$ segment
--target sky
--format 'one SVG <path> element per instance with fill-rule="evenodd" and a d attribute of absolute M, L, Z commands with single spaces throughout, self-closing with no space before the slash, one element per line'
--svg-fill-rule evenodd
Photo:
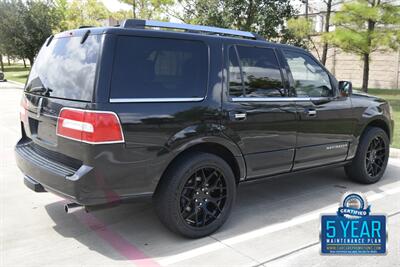
<path fill-rule="evenodd" d="M 127 10 L 132 8 L 127 4 L 119 2 L 121 1 L 115 0 L 101 0 L 109 10 L 113 12 L 116 11 L 117 11 L 122 9 Z M 297 8 L 299 8 L 301 5 L 301 1 L 299 0 L 292 0 L 293 5 Z M 314 0 L 309 0 L 310 2 L 310 4 L 314 5 L 320 1 Z"/>
<path fill-rule="evenodd" d="M 128 10 L 132 8 L 127 4 L 119 2 L 121 1 L 115 0 L 101 0 L 107 8 L 108 9 L 113 12 L 123 9 L 124 10 Z"/>
<path fill-rule="evenodd" d="M 101 0 L 109 10 L 113 12 L 116 11 L 123 9 L 123 10 L 127 10 L 131 9 L 131 6 L 127 4 L 121 2 L 117 0 Z M 309 0 L 309 4 L 311 9 L 312 9 L 310 13 L 314 12 L 313 11 L 313 10 L 317 11 L 318 10 L 323 9 L 323 4 L 321 0 Z M 300 13 L 304 13 L 304 4 L 301 3 L 301 0 L 291 0 L 292 3 L 294 7 L 300 11 Z M 387 2 L 390 2 L 395 4 L 400 5 L 400 0 L 387 0 Z"/>

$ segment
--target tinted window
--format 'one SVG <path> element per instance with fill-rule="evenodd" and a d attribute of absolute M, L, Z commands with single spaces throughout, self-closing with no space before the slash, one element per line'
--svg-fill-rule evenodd
<path fill-rule="evenodd" d="M 229 52 L 229 91 L 231 96 L 236 97 L 241 97 L 245 95 L 242 81 L 240 68 L 235 47 L 230 47 Z"/>
<path fill-rule="evenodd" d="M 208 73 L 208 51 L 206 46 L 202 42 L 181 40 L 137 37 L 122 36 L 118 38 L 112 78 L 112 83 L 111 98 L 172 98 L 195 97 L 204 97 L 206 93 Z"/>
<path fill-rule="evenodd" d="M 230 91 L 232 96 L 244 96 L 240 91 L 241 82 L 244 86 L 244 93 L 246 97 L 280 97 L 285 96 L 285 91 L 283 87 L 280 69 L 273 49 L 238 46 L 236 47 L 239 59 L 239 66 L 234 60 L 235 52 L 234 46 L 230 49 L 230 56 Z M 242 73 L 243 81 L 241 78 L 239 67 L 240 66 Z"/>
<path fill-rule="evenodd" d="M 101 36 L 97 35 L 90 35 L 82 45 L 81 43 L 82 37 L 54 38 L 49 46 L 43 45 L 35 61 L 28 79 L 26 91 L 35 94 L 45 94 L 51 97 L 55 97 L 69 99 L 78 100 L 91 101 L 93 93 L 95 80 L 96 66 L 99 52 Z"/>
<path fill-rule="evenodd" d="M 330 81 L 329 77 L 326 71 L 311 57 L 305 54 L 291 51 L 284 51 L 286 59 L 291 71 L 295 84 L 295 88 L 297 96 L 324 97 L 333 96 L 333 92 Z"/>

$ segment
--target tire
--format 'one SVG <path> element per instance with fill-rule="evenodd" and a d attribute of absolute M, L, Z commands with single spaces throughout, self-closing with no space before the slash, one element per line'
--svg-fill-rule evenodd
<path fill-rule="evenodd" d="M 225 222 L 229 216 L 236 197 L 236 184 L 233 172 L 229 165 L 221 158 L 213 154 L 199 152 L 187 154 L 177 160 L 166 172 L 162 178 L 158 186 L 154 196 L 154 201 L 156 213 L 163 224 L 172 231 L 189 238 L 200 238 L 211 234 L 221 227 Z"/>
<path fill-rule="evenodd" d="M 376 127 L 368 127 L 363 134 L 360 140 L 355 157 L 349 165 L 345 166 L 345 171 L 348 177 L 353 180 L 365 184 L 370 184 L 378 182 L 382 178 L 387 166 L 389 155 L 389 137 L 383 129 Z"/>

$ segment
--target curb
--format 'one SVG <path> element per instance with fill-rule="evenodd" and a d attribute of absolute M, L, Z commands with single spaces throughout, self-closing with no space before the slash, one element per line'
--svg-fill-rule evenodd
<path fill-rule="evenodd" d="M 10 80 L 7 80 L 7 82 L 8 82 L 21 87 L 23 88 L 25 85 L 25 84 L 18 82 Z"/>
<path fill-rule="evenodd" d="M 390 157 L 393 158 L 400 158 L 400 149 L 395 148 L 391 147 L 390 150 Z"/>

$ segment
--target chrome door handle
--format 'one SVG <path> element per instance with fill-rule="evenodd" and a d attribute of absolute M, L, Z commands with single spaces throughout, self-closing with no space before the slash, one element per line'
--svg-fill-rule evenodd
<path fill-rule="evenodd" d="M 239 120 L 244 119 L 246 119 L 247 116 L 246 113 L 238 113 L 234 115 L 235 119 Z"/>
<path fill-rule="evenodd" d="M 317 111 L 314 109 L 308 109 L 306 112 L 307 116 L 311 117 L 315 117 L 317 115 Z"/>
<path fill-rule="evenodd" d="M 239 120 L 244 120 L 248 117 L 247 116 L 246 112 L 240 111 L 231 111 L 230 110 L 229 115 L 230 120 L 236 120 L 241 121 Z"/>

